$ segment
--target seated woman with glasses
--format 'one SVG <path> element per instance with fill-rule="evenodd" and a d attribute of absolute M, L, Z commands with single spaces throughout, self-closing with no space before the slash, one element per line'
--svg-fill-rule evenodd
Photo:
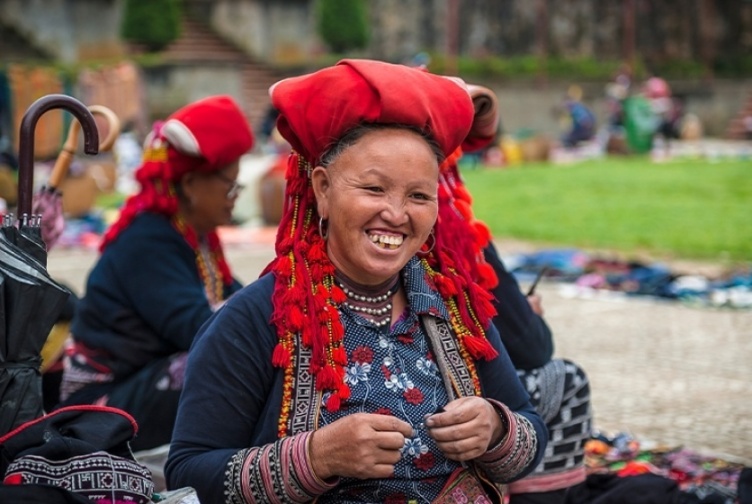
<path fill-rule="evenodd" d="M 190 104 L 172 114 L 166 121 L 156 123 L 146 139 L 142 165 L 135 174 L 142 188 L 126 201 L 119 218 L 107 232 L 101 246 L 102 254 L 87 280 L 86 291 L 71 325 L 72 341 L 66 353 L 60 405 L 83 404 L 108 405 L 122 409 L 134 416 L 139 426 L 138 436 L 132 444 L 134 449 L 143 450 L 169 443 L 182 384 L 186 354 L 199 328 L 226 299 L 241 287 L 226 264 L 216 228 L 230 223 L 236 198 L 242 186 L 236 182 L 239 171 L 239 158 L 253 146 L 252 132 L 240 108 L 229 96 L 214 96 Z"/>

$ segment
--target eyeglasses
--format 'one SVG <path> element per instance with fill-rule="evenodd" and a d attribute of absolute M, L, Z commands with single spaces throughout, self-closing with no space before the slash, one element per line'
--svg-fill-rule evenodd
<path fill-rule="evenodd" d="M 226 176 L 220 172 L 214 172 L 214 175 L 222 181 L 230 185 L 230 186 L 226 194 L 226 199 L 233 199 L 238 196 L 241 191 L 245 189 L 245 185 L 238 183 L 237 181 Z"/>

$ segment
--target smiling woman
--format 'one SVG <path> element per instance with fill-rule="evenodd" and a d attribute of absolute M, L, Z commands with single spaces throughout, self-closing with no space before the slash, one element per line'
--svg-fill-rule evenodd
<path fill-rule="evenodd" d="M 474 108 L 465 83 L 408 67 L 367 60 L 346 60 L 319 72 L 278 82 L 271 90 L 272 103 L 279 112 L 277 128 L 293 148 L 287 171 L 286 203 L 276 242 L 277 256 L 260 279 L 239 292 L 202 328 L 190 357 L 166 473 L 170 487 L 193 486 L 203 502 L 438 502 L 502 502 L 497 485 L 520 479 L 538 465 L 546 442 L 546 428 L 533 408 L 490 319 L 492 311 L 487 294 L 436 239 L 439 162 L 458 148 L 473 126 Z"/>
<path fill-rule="evenodd" d="M 319 166 L 312 171 L 312 183 L 318 205 L 318 215 L 328 226 L 327 254 L 338 272 L 352 281 L 365 285 L 379 284 L 397 276 L 400 270 L 427 240 L 436 221 L 438 210 L 438 161 L 428 142 L 419 134 L 404 128 L 379 128 L 363 133 L 354 145 L 329 162 L 329 167 Z M 384 144 L 394 146 L 388 150 L 383 149 Z"/>

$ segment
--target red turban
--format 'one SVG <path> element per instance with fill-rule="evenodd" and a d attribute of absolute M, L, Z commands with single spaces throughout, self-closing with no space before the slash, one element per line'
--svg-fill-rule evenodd
<path fill-rule="evenodd" d="M 172 167 L 172 180 L 176 180 L 192 168 L 199 171 L 216 171 L 235 161 L 252 148 L 253 142 L 252 132 L 239 106 L 231 97 L 222 95 L 210 97 L 191 103 L 172 114 L 161 126 L 161 134 L 175 153 L 171 153 L 169 163 Z"/>
<path fill-rule="evenodd" d="M 107 231 L 100 249 L 104 249 L 111 242 L 142 212 L 149 211 L 171 216 L 178 211 L 178 201 L 173 184 L 185 174 L 192 171 L 210 172 L 219 170 L 237 160 L 253 146 L 253 135 L 240 107 L 230 96 L 221 95 L 208 97 L 188 104 L 170 115 L 166 121 L 156 123 L 144 142 L 144 152 L 142 164 L 134 174 L 141 186 L 140 191 L 129 198 L 121 210 L 119 218 Z"/>
<path fill-rule="evenodd" d="M 282 135 L 305 159 L 314 164 L 322 154 L 349 130 L 361 123 L 403 124 L 419 128 L 431 136 L 439 145 L 447 157 L 465 140 L 473 122 L 474 108 L 467 88 L 461 79 L 440 76 L 407 66 L 370 60 L 342 60 L 334 66 L 309 74 L 280 81 L 270 89 L 272 104 L 280 112 L 276 126 Z"/>

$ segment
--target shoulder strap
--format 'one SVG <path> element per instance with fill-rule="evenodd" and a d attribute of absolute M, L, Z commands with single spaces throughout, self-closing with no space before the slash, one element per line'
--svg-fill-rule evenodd
<path fill-rule="evenodd" d="M 437 364 L 441 372 L 442 378 L 450 400 L 465 396 L 472 396 L 476 394 L 472 378 L 458 347 L 458 342 L 448 322 L 429 315 L 422 315 L 421 320 L 426 333 Z"/>

